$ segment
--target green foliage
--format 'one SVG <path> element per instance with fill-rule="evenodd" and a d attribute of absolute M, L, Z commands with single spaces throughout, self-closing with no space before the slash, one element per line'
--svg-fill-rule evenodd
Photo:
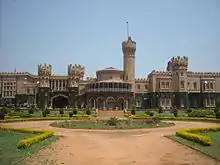
<path fill-rule="evenodd" d="M 191 113 L 192 111 L 191 107 L 190 109 L 189 107 L 187 110 L 187 113 Z"/>
<path fill-rule="evenodd" d="M 74 113 L 73 112 L 69 112 L 69 117 L 72 117 Z"/>
<path fill-rule="evenodd" d="M 48 113 L 47 114 L 47 110 L 43 110 L 42 112 L 42 116 L 45 117 L 46 117 Z"/>
<path fill-rule="evenodd" d="M 132 115 L 135 115 L 136 114 L 136 110 L 134 109 L 132 109 L 131 112 Z"/>
<path fill-rule="evenodd" d="M 145 111 L 145 114 L 150 116 L 153 117 L 154 116 L 154 112 L 150 111 Z"/>
<path fill-rule="evenodd" d="M 34 114 L 34 109 L 30 108 L 28 110 L 29 114 Z"/>
<path fill-rule="evenodd" d="M 220 98 L 219 96 L 216 100 L 216 108 L 220 108 Z"/>
<path fill-rule="evenodd" d="M 22 112 L 24 113 L 20 113 L 20 117 L 22 118 L 26 118 L 31 117 L 31 114 L 28 112 Z"/>
<path fill-rule="evenodd" d="M 118 126 L 116 125 L 120 122 L 119 121 L 117 117 L 111 117 L 109 120 L 108 119 L 106 124 L 110 126 Z"/>
<path fill-rule="evenodd" d="M 21 109 L 19 108 L 15 108 L 15 110 L 13 111 L 17 112 L 21 112 Z"/>
<path fill-rule="evenodd" d="M 219 119 L 220 119 L 220 112 L 217 112 L 216 114 L 216 118 Z"/>
<path fill-rule="evenodd" d="M 0 112 L 0 120 L 4 120 L 5 118 L 5 114 L 4 110 L 1 109 Z"/>
<path fill-rule="evenodd" d="M 64 110 L 62 109 L 60 109 L 59 112 L 60 114 L 64 114 Z"/>
<path fill-rule="evenodd" d="M 212 110 L 208 110 L 204 109 L 202 110 L 194 110 L 190 113 L 187 115 L 190 117 L 206 117 L 208 115 L 215 115 L 214 111 Z"/>
<path fill-rule="evenodd" d="M 90 109 L 86 109 L 86 113 L 87 115 L 91 115 L 91 110 Z"/>
<path fill-rule="evenodd" d="M 164 112 L 162 107 L 159 107 L 158 113 L 160 114 Z"/>
<path fill-rule="evenodd" d="M 77 109 L 73 109 L 73 114 L 76 115 L 78 113 Z"/>

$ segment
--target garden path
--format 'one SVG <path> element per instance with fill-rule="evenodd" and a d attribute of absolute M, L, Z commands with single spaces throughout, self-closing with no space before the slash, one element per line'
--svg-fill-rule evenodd
<path fill-rule="evenodd" d="M 4 124 L 4 125 L 22 128 L 42 129 L 53 130 L 56 135 L 63 135 L 63 137 L 26 160 L 26 165 L 48 165 L 52 164 L 57 165 L 57 164 L 74 165 L 220 165 L 220 163 L 204 155 L 189 148 L 174 142 L 163 136 L 175 134 L 175 130 L 181 129 L 201 127 L 209 127 L 218 125 L 214 123 L 174 121 L 176 125 L 172 127 L 149 129 L 121 130 L 78 130 L 49 127 L 49 124 L 55 121 L 33 121 L 31 122 L 24 122 Z"/>

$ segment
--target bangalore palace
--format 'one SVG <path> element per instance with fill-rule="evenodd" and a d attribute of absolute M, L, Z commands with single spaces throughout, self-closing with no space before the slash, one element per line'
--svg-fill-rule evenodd
<path fill-rule="evenodd" d="M 188 71 L 188 58 L 184 56 L 173 57 L 168 61 L 166 71 L 158 71 L 154 70 L 144 78 L 135 78 L 135 62 L 136 42 L 131 39 L 129 36 L 127 40 L 122 42 L 123 62 L 123 70 L 120 70 L 113 67 L 108 67 L 104 69 L 96 71 L 96 77 L 92 78 L 88 77 L 84 78 L 85 67 L 77 64 L 68 64 L 68 73 L 65 75 L 54 75 L 52 72 L 52 66 L 48 64 L 38 64 L 38 74 L 34 75 L 28 72 L 0 72 L 0 102 L 1 106 L 27 106 L 34 105 L 40 108 L 61 108 L 68 107 L 93 108 L 103 110 L 115 110 L 130 109 L 132 105 L 135 105 L 137 109 L 153 109 L 161 107 L 168 109 L 174 106 L 178 108 L 214 108 L 217 98 L 220 97 L 220 73 L 208 72 L 196 72 Z"/>

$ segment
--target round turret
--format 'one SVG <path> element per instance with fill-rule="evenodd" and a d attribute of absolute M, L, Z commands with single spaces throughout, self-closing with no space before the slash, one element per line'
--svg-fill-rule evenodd
<path fill-rule="evenodd" d="M 127 41 L 123 41 L 122 44 L 122 50 L 124 55 L 133 55 L 134 56 L 135 55 L 136 47 L 136 42 L 134 41 L 132 41 L 131 36 L 130 38 L 129 36 Z"/>

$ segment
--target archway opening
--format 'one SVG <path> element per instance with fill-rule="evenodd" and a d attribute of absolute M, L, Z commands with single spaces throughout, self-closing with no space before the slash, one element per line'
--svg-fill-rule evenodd
<path fill-rule="evenodd" d="M 97 107 L 99 110 L 103 110 L 104 108 L 104 99 L 102 98 L 98 98 L 97 101 Z"/>
<path fill-rule="evenodd" d="M 53 108 L 64 108 L 69 105 L 69 103 L 68 98 L 67 98 L 63 96 L 58 96 L 54 98 L 53 97 L 52 104 Z"/>
<path fill-rule="evenodd" d="M 119 110 L 122 110 L 126 107 L 124 106 L 125 102 L 124 98 L 119 98 L 117 101 L 117 106 Z"/>
<path fill-rule="evenodd" d="M 109 110 L 114 110 L 116 107 L 116 103 L 115 105 L 116 102 L 114 98 L 110 97 L 111 98 L 107 98 L 106 102 L 107 104 L 106 108 Z"/>

